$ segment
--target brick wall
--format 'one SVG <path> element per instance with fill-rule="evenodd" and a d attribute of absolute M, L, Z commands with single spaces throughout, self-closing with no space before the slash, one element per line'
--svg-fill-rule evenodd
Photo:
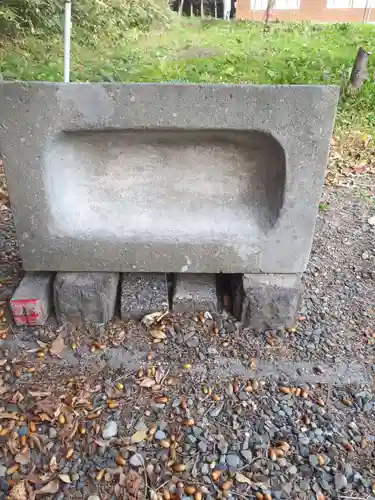
<path fill-rule="evenodd" d="M 278 19 L 286 21 L 296 21 L 307 20 L 317 22 L 363 22 L 365 14 L 365 9 L 357 9 L 353 8 L 345 9 L 330 9 L 326 8 L 326 0 L 300 0 L 300 9 L 296 10 L 272 10 L 272 19 Z M 250 7 L 250 0 L 237 0 L 236 19 L 260 20 L 264 20 L 264 11 L 252 11 Z M 371 10 L 370 21 L 375 22 L 375 9 Z"/>

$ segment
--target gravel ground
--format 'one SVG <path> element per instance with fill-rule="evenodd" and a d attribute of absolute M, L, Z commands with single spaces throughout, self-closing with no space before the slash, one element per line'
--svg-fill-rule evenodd
<path fill-rule="evenodd" d="M 304 278 L 306 290 L 296 329 L 252 333 L 243 329 L 229 314 L 167 315 L 148 326 L 116 320 L 107 327 L 57 328 L 52 321 L 43 328 L 16 329 L 8 319 L 5 300 L 2 304 L 0 340 L 0 498 L 31 499 L 38 495 L 56 499 L 201 499 L 223 498 L 244 499 L 286 499 L 371 498 L 375 492 L 374 443 L 375 305 L 374 301 L 375 217 L 374 147 L 359 137 L 334 144 L 322 200 L 310 263 Z M 3 204 L 0 208 L 1 291 L 4 299 L 18 280 L 21 270 L 5 188 L 1 184 Z"/>

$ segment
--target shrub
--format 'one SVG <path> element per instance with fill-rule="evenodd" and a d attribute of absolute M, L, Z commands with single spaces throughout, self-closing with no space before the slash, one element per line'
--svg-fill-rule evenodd
<path fill-rule="evenodd" d="M 148 29 L 154 21 L 167 21 L 169 12 L 166 0 L 72 0 L 72 14 L 75 27 L 94 36 L 105 31 L 106 36 L 112 38 L 120 37 L 126 29 L 133 28 Z M 15 35 L 21 31 L 49 35 L 62 30 L 63 22 L 64 0 L 2 0 L 0 8 L 0 32 L 9 35 Z"/>

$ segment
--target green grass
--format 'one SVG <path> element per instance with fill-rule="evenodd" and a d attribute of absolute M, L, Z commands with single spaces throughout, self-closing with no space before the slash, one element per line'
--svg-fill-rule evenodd
<path fill-rule="evenodd" d="M 92 39 L 85 34 L 75 34 L 72 46 L 72 81 L 148 82 L 169 81 L 190 82 L 300 84 L 308 83 L 341 85 L 343 76 L 347 79 L 359 45 L 371 51 L 371 43 L 375 38 L 375 26 L 354 24 L 318 25 L 302 23 L 296 24 L 278 23 L 272 25 L 269 32 L 265 33 L 262 25 L 258 23 L 236 22 L 229 23 L 220 21 L 175 18 L 168 27 L 152 29 L 149 33 L 141 33 L 134 30 L 123 34 L 123 38 L 115 40 L 106 34 Z M 63 49 L 61 38 L 55 39 L 33 36 L 15 42 L 3 41 L 0 46 L 0 72 L 4 79 L 62 81 Z M 375 85 L 371 78 L 375 68 L 374 57 L 370 58 L 369 73 L 371 77 L 358 95 L 341 99 L 336 127 L 340 129 L 357 129 L 375 133 Z"/>

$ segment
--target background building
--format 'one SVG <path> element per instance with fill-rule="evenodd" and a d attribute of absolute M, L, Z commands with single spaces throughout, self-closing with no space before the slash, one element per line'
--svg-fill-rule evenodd
<path fill-rule="evenodd" d="M 300 21 L 305 20 L 319 22 L 375 22 L 375 0 L 275 0 L 275 4 L 272 10 L 271 20 L 279 19 L 285 21 Z M 236 5 L 236 19 L 263 20 L 267 4 L 267 0 L 237 0 Z"/>

